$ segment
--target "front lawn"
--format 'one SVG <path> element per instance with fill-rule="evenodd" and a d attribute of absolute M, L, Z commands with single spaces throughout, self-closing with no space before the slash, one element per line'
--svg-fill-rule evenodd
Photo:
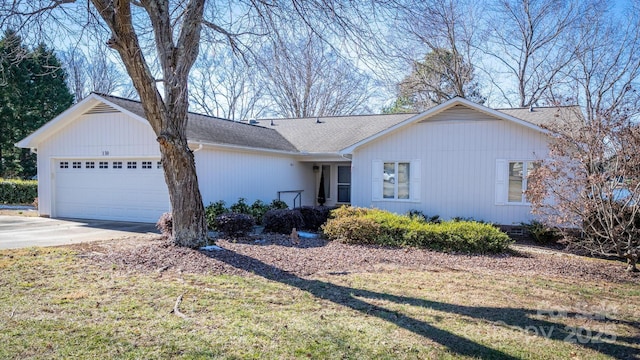
<path fill-rule="evenodd" d="M 249 243 L 217 242 L 227 250 L 208 254 L 170 246 L 165 243 L 130 240 L 121 244 L 110 242 L 84 246 L 1 251 L 0 261 L 0 359 L 40 358 L 45 359 L 89 358 L 171 359 L 228 358 L 240 359 L 343 358 L 359 359 L 374 358 L 574 358 L 578 359 L 633 358 L 640 352 L 640 294 L 637 277 L 625 273 L 621 264 L 554 253 L 521 251 L 510 255 L 480 256 L 447 254 L 415 249 L 392 249 L 321 242 L 291 244 L 285 237 Z"/>

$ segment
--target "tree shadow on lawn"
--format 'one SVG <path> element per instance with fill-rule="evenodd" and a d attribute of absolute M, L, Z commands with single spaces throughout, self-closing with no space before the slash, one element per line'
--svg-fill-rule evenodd
<path fill-rule="evenodd" d="M 307 292 L 318 298 L 327 300 L 334 303 L 389 322 L 447 347 L 450 351 L 462 355 L 485 358 L 517 359 L 515 357 L 453 333 L 436 327 L 424 321 L 412 318 L 393 310 L 369 303 L 363 299 L 390 301 L 399 304 L 406 304 L 468 317 L 506 328 L 522 331 L 534 336 L 545 337 L 559 341 L 569 341 L 604 354 L 619 358 L 634 358 L 637 348 L 620 344 L 622 342 L 633 344 L 639 343 L 637 338 L 617 336 L 613 334 L 585 328 L 573 327 L 552 320 L 560 318 L 574 318 L 582 316 L 590 316 L 595 320 L 616 323 L 624 323 L 613 319 L 601 319 L 591 314 L 564 313 L 560 311 L 545 309 L 535 310 L 520 308 L 477 307 L 452 304 L 411 297 L 400 296 L 338 285 L 323 281 L 305 279 L 254 258 L 227 250 L 205 253 L 211 257 L 243 270 L 253 273 L 266 279 L 279 282 Z M 551 320 L 543 320 L 533 318 L 543 315 Z M 626 323 L 637 328 L 638 323 Z"/>

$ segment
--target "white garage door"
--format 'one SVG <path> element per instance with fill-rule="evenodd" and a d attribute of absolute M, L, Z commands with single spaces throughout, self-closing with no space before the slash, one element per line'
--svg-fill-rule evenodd
<path fill-rule="evenodd" d="M 161 214 L 170 210 L 169 198 L 161 165 L 158 160 L 142 159 L 95 160 L 77 159 L 56 160 L 54 203 L 55 210 L 54 217 L 61 217 L 142 222 L 156 222 Z"/>

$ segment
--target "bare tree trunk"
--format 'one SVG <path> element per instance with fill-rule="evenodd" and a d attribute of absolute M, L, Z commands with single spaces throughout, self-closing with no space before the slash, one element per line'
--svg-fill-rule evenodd
<path fill-rule="evenodd" d="M 173 224 L 173 240 L 176 245 L 194 248 L 205 244 L 209 240 L 203 204 L 198 185 L 194 156 L 188 145 L 186 135 L 188 112 L 188 76 L 199 51 L 200 34 L 204 0 L 191 0 L 185 4 L 178 40 L 175 40 L 168 2 L 141 1 L 139 5 L 145 9 L 151 21 L 156 42 L 156 53 L 162 70 L 164 89 L 164 99 L 160 94 L 157 83 L 145 58 L 132 22 L 131 1 L 113 2 L 105 0 L 91 0 L 110 29 L 112 36 L 106 44 L 118 51 L 135 88 L 139 95 L 146 118 L 157 136 L 161 152 L 164 172 L 172 206 Z"/>
<path fill-rule="evenodd" d="M 202 240 L 207 238 L 208 229 L 204 215 L 204 206 L 199 188 L 193 152 L 188 147 L 186 138 L 172 138 L 162 135 L 158 139 L 162 156 L 163 169 L 172 207 L 173 227 L 173 241 L 178 245 L 194 248 L 202 245 Z"/>

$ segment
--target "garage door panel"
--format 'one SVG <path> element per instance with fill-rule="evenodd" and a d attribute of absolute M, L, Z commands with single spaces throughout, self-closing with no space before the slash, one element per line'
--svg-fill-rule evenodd
<path fill-rule="evenodd" d="M 156 222 L 162 213 L 169 211 L 170 207 L 168 194 L 162 170 L 156 167 L 157 160 L 152 161 L 152 168 L 141 168 L 142 160 L 136 160 L 136 169 L 127 168 L 127 162 L 132 160 L 110 160 L 107 168 L 98 168 L 98 162 L 103 160 L 95 160 L 96 168 L 86 168 L 86 163 L 94 160 L 83 160 L 81 168 L 73 168 L 74 160 L 61 160 L 56 164 L 55 185 L 55 212 L 54 216 L 95 219 L 148 222 Z M 122 162 L 122 168 L 113 168 L 114 162 Z M 69 167 L 60 166 L 61 161 L 67 162 Z"/>

